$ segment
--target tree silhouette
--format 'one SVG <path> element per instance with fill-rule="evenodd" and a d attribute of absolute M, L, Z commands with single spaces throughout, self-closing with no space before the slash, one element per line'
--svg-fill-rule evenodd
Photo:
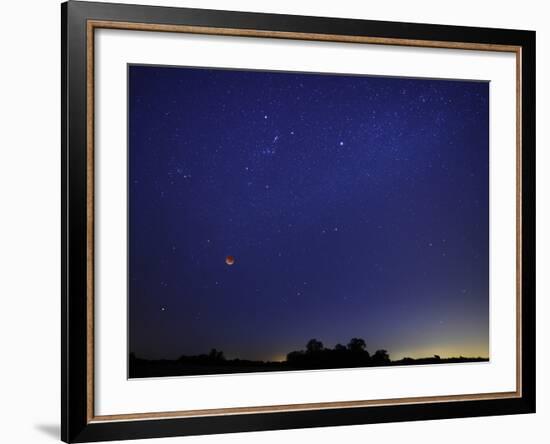
<path fill-rule="evenodd" d="M 212 361 L 224 361 L 225 359 L 223 352 L 224 351 L 218 351 L 217 349 L 213 348 L 210 352 L 208 356 Z"/>
<path fill-rule="evenodd" d="M 137 357 L 133 352 L 129 353 L 129 378 L 209 374 L 239 373 L 247 372 L 346 368 L 397 365 L 408 365 L 488 361 L 488 358 L 479 357 L 475 358 L 455 357 L 442 358 L 438 355 L 422 358 L 405 357 L 398 360 L 391 360 L 387 350 L 379 349 L 371 356 L 367 350 L 365 340 L 354 336 L 347 345 L 337 344 L 333 348 L 325 347 L 322 342 L 314 338 L 307 342 L 305 350 L 297 350 L 288 353 L 286 361 L 281 362 L 241 359 L 242 358 L 226 359 L 223 351 L 213 348 L 207 353 L 195 355 L 182 355 L 176 360 L 160 359 L 156 360 Z"/>
<path fill-rule="evenodd" d="M 306 347 L 307 352 L 311 354 L 316 353 L 322 351 L 324 347 L 322 342 L 315 339 L 310 339 L 307 344 Z"/>
<path fill-rule="evenodd" d="M 348 349 L 353 352 L 361 352 L 365 351 L 366 347 L 366 345 L 365 341 L 361 338 L 352 338 L 348 344 Z"/>
<path fill-rule="evenodd" d="M 371 357 L 373 364 L 380 365 L 390 363 L 390 359 L 389 355 L 386 350 L 382 349 L 376 351 L 372 357 Z"/>
<path fill-rule="evenodd" d="M 286 361 L 291 363 L 300 362 L 305 354 L 303 351 L 293 351 L 289 353 L 288 353 L 286 357 Z"/>

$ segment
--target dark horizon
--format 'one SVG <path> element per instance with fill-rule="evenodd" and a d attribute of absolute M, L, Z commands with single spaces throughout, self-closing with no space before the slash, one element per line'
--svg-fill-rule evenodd
<path fill-rule="evenodd" d="M 226 357 L 275 362 L 313 337 L 323 337 L 327 348 L 354 336 L 369 338 L 368 348 L 390 350 L 393 358 L 434 356 L 489 356 L 489 168 L 489 83 L 451 80 L 130 65 L 129 72 L 129 350 L 147 359 L 177 359 L 181 354 L 198 355 L 214 348 L 224 351 Z"/>
<path fill-rule="evenodd" d="M 310 339 L 303 350 L 296 350 L 289 352 L 283 361 L 272 361 L 250 360 L 236 358 L 232 359 L 226 358 L 222 350 L 212 349 L 207 353 L 191 356 L 183 355 L 173 360 L 154 360 L 144 359 L 130 352 L 128 374 L 128 378 L 138 378 L 172 376 L 215 375 L 240 373 L 307 370 L 362 368 L 371 367 L 424 365 L 430 364 L 471 363 L 488 362 L 490 358 L 481 356 L 471 357 L 460 356 L 452 357 L 442 357 L 436 354 L 432 356 L 420 358 L 403 357 L 397 360 L 391 358 L 391 354 L 386 349 L 380 349 L 371 353 L 367 348 L 365 339 L 354 337 L 346 345 L 338 344 L 333 348 L 328 348 L 320 341 L 314 338 Z"/>

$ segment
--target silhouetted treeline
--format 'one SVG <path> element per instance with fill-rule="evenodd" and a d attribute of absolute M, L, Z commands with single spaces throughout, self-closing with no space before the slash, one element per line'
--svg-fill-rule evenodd
<path fill-rule="evenodd" d="M 222 351 L 213 349 L 207 354 L 189 356 L 183 355 L 175 360 L 151 360 L 139 358 L 131 352 L 129 362 L 129 378 L 196 375 L 207 374 L 221 374 L 251 372 L 283 371 L 317 369 L 344 368 L 401 365 L 414 365 L 488 361 L 488 358 L 478 357 L 462 357 L 442 358 L 437 355 L 424 358 L 412 358 L 406 357 L 392 362 L 386 349 L 380 349 L 371 354 L 367 349 L 367 345 L 363 338 L 352 338 L 347 345 L 338 344 L 333 348 L 326 348 L 321 341 L 314 339 L 309 340 L 304 350 L 293 351 L 287 354 L 286 361 L 280 362 L 247 360 L 239 359 L 226 359 Z"/>
<path fill-rule="evenodd" d="M 287 363 L 291 366 L 295 366 L 301 368 L 327 368 L 350 367 L 357 367 L 379 365 L 377 366 L 390 364 L 390 358 L 388 353 L 385 349 L 376 350 L 372 355 L 367 351 L 365 341 L 360 338 L 352 338 L 347 345 L 338 344 L 333 348 L 325 348 L 322 342 L 312 338 L 307 344 L 305 350 L 296 351 L 290 352 L 287 356 Z"/>

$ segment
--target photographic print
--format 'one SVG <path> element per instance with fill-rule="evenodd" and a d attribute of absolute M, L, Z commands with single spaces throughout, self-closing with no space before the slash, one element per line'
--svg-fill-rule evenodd
<path fill-rule="evenodd" d="M 128 65 L 128 238 L 129 330 L 128 364 L 129 378 L 433 364 L 480 363 L 489 359 L 489 81 L 387 77 L 329 73 L 289 72 L 146 65 Z"/>
<path fill-rule="evenodd" d="M 535 277 L 536 37 L 535 31 L 415 23 L 71 1 L 61 7 L 61 437 L 66 442 L 88 442 L 533 413 L 536 409 L 536 316 Z"/>

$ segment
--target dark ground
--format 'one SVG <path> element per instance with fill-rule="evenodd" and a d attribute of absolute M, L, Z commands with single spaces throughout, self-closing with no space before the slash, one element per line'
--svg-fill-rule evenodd
<path fill-rule="evenodd" d="M 203 375 L 224 374 L 260 372 L 308 370 L 321 369 L 372 367 L 406 365 L 442 364 L 472 362 L 488 362 L 489 358 L 475 357 L 464 357 L 442 358 L 433 357 L 416 359 L 408 358 L 393 361 L 379 362 L 359 362 L 335 363 L 314 361 L 308 362 L 292 363 L 288 361 L 280 362 L 272 362 L 237 360 L 220 360 L 211 362 L 196 360 L 196 362 L 186 362 L 186 359 L 174 360 L 149 360 L 130 357 L 129 378 Z M 197 357 L 189 357 L 190 360 Z"/>

